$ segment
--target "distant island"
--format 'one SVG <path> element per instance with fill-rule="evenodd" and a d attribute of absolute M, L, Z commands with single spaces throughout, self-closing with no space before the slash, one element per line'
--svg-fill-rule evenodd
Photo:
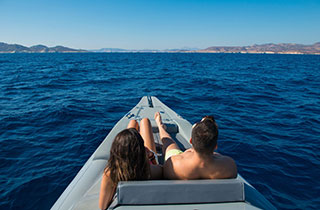
<path fill-rule="evenodd" d="M 107 53 L 114 52 L 131 52 L 136 53 L 134 52 L 142 53 L 146 52 L 153 53 L 173 52 L 195 52 L 201 49 L 196 48 L 192 48 L 184 47 L 185 48 L 177 49 L 167 49 L 163 50 L 151 49 L 147 49 L 137 50 L 133 49 L 129 50 L 128 49 L 112 48 L 103 48 L 96 50 L 89 50 L 92 52 L 109 52 Z"/>
<path fill-rule="evenodd" d="M 320 54 L 320 42 L 316 43 L 312 45 L 294 44 L 281 43 L 283 44 L 274 44 L 272 43 L 259 45 L 232 47 L 210 47 L 203 50 L 199 50 L 196 52 L 211 53 L 252 53 L 279 54 Z"/>
<path fill-rule="evenodd" d="M 1 42 L 0 43 L 0 53 L 76 53 L 89 52 L 85 50 L 78 50 L 62 46 L 50 47 L 48 47 L 44 45 L 37 45 L 30 47 L 26 47 L 22 45 L 16 44 L 9 44 Z"/>
<path fill-rule="evenodd" d="M 209 47 L 205 49 L 189 48 L 174 49 L 158 50 L 154 49 L 135 50 L 131 50 L 116 48 L 103 48 L 96 50 L 90 50 L 74 49 L 62 46 L 50 47 L 43 45 L 37 45 L 30 47 L 26 47 L 22 45 L 16 44 L 9 44 L 0 42 L 0 53 L 89 53 L 87 52 L 101 53 L 105 52 L 112 53 L 242 53 L 249 54 L 247 53 L 258 54 L 315 54 L 320 55 L 320 41 L 312 45 L 294 44 L 289 43 L 273 44 L 273 43 L 257 45 L 257 44 L 250 46 L 215 46 Z"/>

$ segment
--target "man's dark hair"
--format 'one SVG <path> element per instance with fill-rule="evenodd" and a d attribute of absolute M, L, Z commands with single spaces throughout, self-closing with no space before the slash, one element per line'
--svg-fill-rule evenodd
<path fill-rule="evenodd" d="M 201 154 L 206 154 L 213 153 L 214 149 L 215 148 L 217 144 L 218 134 L 218 127 L 214 119 L 212 117 L 210 118 L 204 118 L 201 122 L 197 123 L 193 129 L 192 130 L 192 144 L 196 152 L 200 153 Z"/>

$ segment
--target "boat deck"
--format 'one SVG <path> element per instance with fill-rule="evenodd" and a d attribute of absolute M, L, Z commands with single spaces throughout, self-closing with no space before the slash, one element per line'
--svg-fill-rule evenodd
<path fill-rule="evenodd" d="M 239 175 L 236 179 L 222 180 L 191 180 L 187 181 L 177 180 L 161 180 L 118 183 L 117 195 L 113 204 L 109 207 L 112 209 L 173 209 L 235 209 L 275 209 L 269 201 Z M 111 144 L 116 135 L 122 130 L 126 128 L 131 119 L 139 121 L 144 118 L 149 118 L 152 126 L 158 155 L 160 154 L 159 162 L 163 164 L 163 158 L 161 149 L 162 145 L 154 118 L 155 112 L 160 112 L 162 117 L 162 121 L 167 125 L 167 130 L 183 151 L 191 147 L 189 142 L 192 127 L 190 123 L 177 114 L 155 97 L 148 97 L 144 96 L 141 101 L 118 122 L 110 132 L 101 144 L 78 173 L 56 202 L 51 209 L 54 210 L 71 210 L 75 209 L 80 210 L 99 210 L 98 204 L 100 185 L 102 174 L 109 158 Z"/>

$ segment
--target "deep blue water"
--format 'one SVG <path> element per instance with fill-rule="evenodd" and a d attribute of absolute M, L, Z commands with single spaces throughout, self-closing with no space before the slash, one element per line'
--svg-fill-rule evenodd
<path fill-rule="evenodd" d="M 320 183 L 319 179 L 320 171 L 319 141 L 320 137 L 320 56 L 304 55 L 185 54 L 184 54 L 0 54 L 0 209 L 49 209 L 89 157 L 103 140 L 115 123 L 145 95 L 154 95 L 193 124 L 206 114 L 214 114 L 220 127 L 219 152 L 233 157 L 237 162 L 239 173 L 279 209 L 320 209 Z"/>

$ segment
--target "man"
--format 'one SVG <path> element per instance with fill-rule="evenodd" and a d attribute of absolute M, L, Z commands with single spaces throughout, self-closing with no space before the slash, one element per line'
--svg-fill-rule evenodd
<path fill-rule="evenodd" d="M 198 123 L 193 126 L 190 142 L 192 144 L 192 148 L 182 152 L 178 146 L 166 131 L 159 112 L 155 113 L 155 120 L 159 129 L 160 138 L 163 144 L 163 154 L 165 154 L 165 162 L 163 168 L 164 178 L 171 179 L 181 179 L 185 180 L 192 179 L 212 179 L 237 178 L 237 167 L 234 160 L 231 158 L 214 152 L 217 147 L 218 127 L 213 117 L 205 117 Z"/>

